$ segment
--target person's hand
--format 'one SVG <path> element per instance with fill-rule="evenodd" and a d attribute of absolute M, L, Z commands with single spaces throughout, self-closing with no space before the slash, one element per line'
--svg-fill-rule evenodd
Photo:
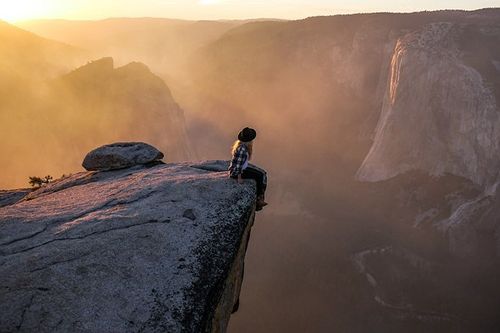
<path fill-rule="evenodd" d="M 238 180 L 238 184 L 243 184 L 243 180 L 241 176 L 242 175 L 238 175 L 237 182 Z"/>

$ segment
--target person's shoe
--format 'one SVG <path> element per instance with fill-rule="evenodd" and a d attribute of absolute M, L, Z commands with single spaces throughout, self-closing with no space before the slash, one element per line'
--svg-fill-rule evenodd
<path fill-rule="evenodd" d="M 258 200 L 256 204 L 256 211 L 258 211 L 263 210 L 261 209 L 269 204 L 263 200 Z"/>

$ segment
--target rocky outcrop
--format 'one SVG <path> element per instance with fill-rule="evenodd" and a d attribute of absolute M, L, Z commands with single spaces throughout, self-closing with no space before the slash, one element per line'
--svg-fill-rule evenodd
<path fill-rule="evenodd" d="M 124 142 L 122 143 L 116 143 L 103 146 L 97 148 L 88 153 L 85 157 L 82 166 L 88 171 L 110 170 L 126 168 L 138 165 L 146 164 L 160 160 L 164 158 L 164 154 L 152 146 L 141 142 Z"/>
<path fill-rule="evenodd" d="M 245 250 L 254 216 L 255 188 L 252 181 L 240 186 L 226 176 L 226 172 L 206 171 L 206 166 L 223 170 L 228 162 L 213 162 L 196 164 L 162 164 L 149 167 L 140 165 L 125 169 L 103 172 L 82 172 L 47 184 L 23 199 L 0 208 L 0 331 L 7 332 L 224 332 L 239 293 Z"/>

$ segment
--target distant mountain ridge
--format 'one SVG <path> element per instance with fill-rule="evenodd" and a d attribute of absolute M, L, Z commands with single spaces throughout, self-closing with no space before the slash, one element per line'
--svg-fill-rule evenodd
<path fill-rule="evenodd" d="M 118 63 L 127 63 L 131 61 L 141 61 L 146 63 L 156 71 L 161 67 L 163 73 L 168 74 L 175 71 L 179 63 L 183 63 L 189 55 L 203 45 L 216 39 L 228 30 L 247 21 L 195 21 L 155 18 L 111 18 L 97 21 L 42 20 L 20 22 L 18 26 L 44 36 L 77 46 L 92 52 L 94 58 L 109 56 L 113 56 Z"/>
<path fill-rule="evenodd" d="M 38 78 L 53 77 L 63 72 L 68 70 L 85 59 L 87 55 L 83 50 L 63 43 L 41 37 L 0 20 L 0 39 L 2 46 L 0 53 L 0 85 L 12 86 L 14 80 L 21 80 L 25 77 Z"/>

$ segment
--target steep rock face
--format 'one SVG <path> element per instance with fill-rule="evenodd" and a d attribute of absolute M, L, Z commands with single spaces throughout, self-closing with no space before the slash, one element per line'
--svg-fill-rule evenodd
<path fill-rule="evenodd" d="M 449 217 L 435 219 L 432 224 L 448 237 L 450 252 L 464 256 L 499 253 L 498 225 L 489 211 L 495 211 L 496 193 L 500 163 L 500 115 L 496 98 L 498 86 L 488 70 L 496 56 L 500 55 L 495 45 L 500 35 L 498 31 L 487 25 L 480 27 L 447 22 L 430 24 L 415 32 L 409 33 L 398 39 L 392 56 L 389 76 L 382 109 L 371 149 L 357 172 L 357 179 L 372 182 L 390 179 L 411 170 L 419 170 L 435 176 L 453 174 L 470 180 L 484 189 L 484 194 L 455 206 Z M 481 50 L 471 50 L 470 37 L 482 38 Z"/>
<path fill-rule="evenodd" d="M 382 111 L 376 131 L 373 145 L 357 174 L 358 179 L 366 181 L 378 181 L 388 179 L 404 172 L 415 169 L 427 172 L 432 175 L 453 174 L 469 179 L 480 185 L 487 186 L 493 184 L 497 177 L 500 164 L 499 152 L 500 126 L 500 119 L 494 93 L 487 85 L 479 72 L 464 63 L 456 42 L 461 32 L 461 26 L 450 23 L 435 23 L 427 26 L 420 31 L 408 34 L 398 40 L 392 57 L 390 73 Z"/>
<path fill-rule="evenodd" d="M 160 165 L 149 168 L 141 166 L 110 172 L 83 172 L 54 182 L 32 193 L 22 200 L 0 209 L 0 330 L 27 332 L 138 332 L 223 332 L 238 296 L 242 277 L 243 260 L 254 211 L 255 189 L 251 182 L 241 187 L 228 178 L 225 172 L 206 171 L 203 163 L 198 165 L 178 164 Z"/>

